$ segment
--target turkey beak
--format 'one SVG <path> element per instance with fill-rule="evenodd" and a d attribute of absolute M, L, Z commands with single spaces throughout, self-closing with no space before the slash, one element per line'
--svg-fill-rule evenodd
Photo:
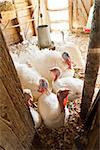
<path fill-rule="evenodd" d="M 45 92 L 45 89 L 41 87 L 40 86 L 37 90 L 38 92 L 43 93 Z"/>
<path fill-rule="evenodd" d="M 52 79 L 55 80 L 55 74 L 53 69 L 48 70 L 50 71 Z"/>
<path fill-rule="evenodd" d="M 68 94 L 72 94 L 72 91 L 68 89 L 67 92 L 68 90 Z"/>
<path fill-rule="evenodd" d="M 53 69 L 52 69 L 49 70 L 52 76 L 54 73 Z"/>
<path fill-rule="evenodd" d="M 53 71 L 53 69 L 50 69 L 50 71 Z"/>
<path fill-rule="evenodd" d="M 31 98 L 26 102 L 28 102 L 28 106 L 31 106 L 32 107 L 33 102 Z"/>
<path fill-rule="evenodd" d="M 72 91 L 70 90 L 67 92 L 70 94 L 72 94 Z"/>
<path fill-rule="evenodd" d="M 68 89 L 67 90 L 68 94 L 72 94 L 72 91 Z"/>
<path fill-rule="evenodd" d="M 36 90 L 41 93 L 42 91 L 42 89 L 40 87 Z"/>
<path fill-rule="evenodd" d="M 65 61 L 67 64 L 69 69 L 71 69 L 71 59 L 69 58 Z"/>

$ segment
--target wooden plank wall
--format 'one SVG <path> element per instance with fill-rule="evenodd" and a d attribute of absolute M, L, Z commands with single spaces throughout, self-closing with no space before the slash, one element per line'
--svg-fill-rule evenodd
<path fill-rule="evenodd" d="M 37 35 L 37 29 L 38 25 L 44 25 L 49 24 L 48 14 L 46 8 L 47 0 L 40 0 L 40 12 L 39 14 L 39 9 L 38 0 L 29 0 L 34 7 L 33 10 L 34 8 L 34 20 L 35 18 L 34 22 L 35 26 L 35 31 Z M 39 17 L 38 19 L 38 14 L 39 16 L 41 12 L 42 14 L 42 19 Z"/>
<path fill-rule="evenodd" d="M 0 26 L 1 26 L 3 33 L 3 34 L 8 45 L 13 44 L 20 42 L 20 38 L 18 33 L 17 32 L 16 28 L 12 28 L 13 24 L 12 21 L 8 21 L 7 19 L 7 21 L 5 20 L 3 21 L 2 19 L 2 22 Z M 7 24 L 8 24 L 8 25 L 7 26 Z"/>
<path fill-rule="evenodd" d="M 33 35 L 35 34 L 35 30 L 33 24 L 34 19 L 32 19 L 32 15 L 31 8 L 34 6 L 30 5 L 29 0 L 13 0 L 13 2 L 15 6 L 16 18 L 11 20 L 5 19 L 1 19 L 1 25 L 0 25 L 2 29 L 4 35 L 7 43 L 8 45 L 13 44 L 20 42 L 24 39 L 26 38 L 24 37 L 25 35 L 27 39 L 28 38 L 29 38 Z M 11 3 L 11 0 L 10 1 Z"/>
<path fill-rule="evenodd" d="M 34 33 L 34 29 L 33 28 L 31 15 L 30 12 L 31 14 L 30 9 L 32 8 L 28 8 L 29 5 L 28 0 L 14 0 L 16 10 L 17 14 L 18 21 L 20 25 L 20 29 L 22 33 L 24 33 L 27 38 L 31 37 Z M 32 6 L 33 5 L 29 6 L 32 7 Z"/>

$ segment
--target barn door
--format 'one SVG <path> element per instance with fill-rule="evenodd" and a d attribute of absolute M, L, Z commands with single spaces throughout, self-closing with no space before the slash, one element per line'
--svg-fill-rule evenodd
<path fill-rule="evenodd" d="M 92 0 L 87 0 L 89 1 L 85 0 L 76 0 L 72 1 L 74 0 L 69 0 L 69 24 L 70 30 L 78 29 L 82 29 L 86 24 L 88 19 L 89 12 L 92 4 L 93 4 Z"/>

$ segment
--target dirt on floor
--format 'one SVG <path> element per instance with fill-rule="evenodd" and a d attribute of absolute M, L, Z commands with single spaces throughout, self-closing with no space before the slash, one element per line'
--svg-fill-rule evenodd
<path fill-rule="evenodd" d="M 45 127 L 45 125 L 42 125 L 38 130 L 37 128 L 37 132 L 39 136 L 41 142 L 44 147 L 43 148 L 44 150 L 48 149 L 49 150 L 72 150 L 72 149 L 74 142 L 75 137 L 78 136 L 81 130 L 81 122 L 78 114 L 74 112 L 70 115 L 70 116 L 68 120 L 65 125 L 65 126 L 62 127 L 58 129 L 55 129 L 51 130 Z"/>

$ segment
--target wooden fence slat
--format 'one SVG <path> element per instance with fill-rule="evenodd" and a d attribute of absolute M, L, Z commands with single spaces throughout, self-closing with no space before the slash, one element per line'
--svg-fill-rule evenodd
<path fill-rule="evenodd" d="M 78 7 L 79 5 L 78 9 L 81 10 L 78 12 L 80 12 L 82 17 L 84 18 L 85 22 L 87 22 L 88 16 L 85 6 L 82 0 L 79 0 L 79 4 Z"/>
<path fill-rule="evenodd" d="M 71 0 L 69 0 L 69 28 L 72 32 L 73 24 L 73 1 Z"/>
<path fill-rule="evenodd" d="M 61 11 L 68 10 L 68 7 L 65 7 L 63 8 L 51 9 L 47 8 L 47 11 Z"/>

